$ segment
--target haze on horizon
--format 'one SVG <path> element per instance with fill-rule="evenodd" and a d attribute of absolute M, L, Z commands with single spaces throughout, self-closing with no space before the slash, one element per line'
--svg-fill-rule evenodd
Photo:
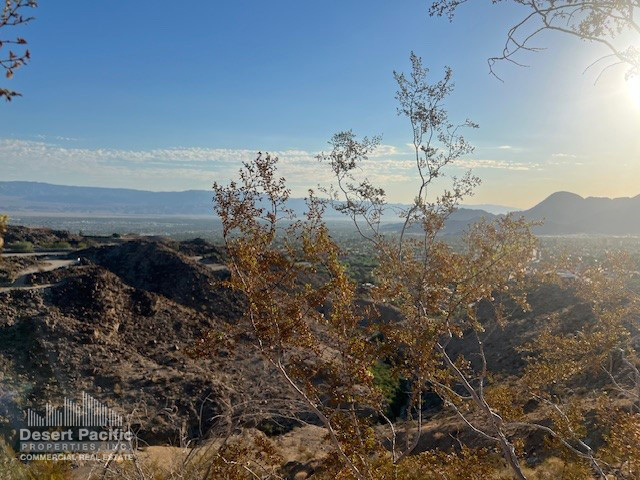
<path fill-rule="evenodd" d="M 469 167 L 484 180 L 469 204 L 500 204 L 527 209 L 555 191 L 570 191 L 583 196 L 634 196 L 640 194 L 640 82 L 626 82 L 623 69 L 609 71 L 594 85 L 598 71 L 581 72 L 602 52 L 562 36 L 548 36 L 549 50 L 526 58 L 531 68 L 498 65 L 504 84 L 489 75 L 486 60 L 503 48 L 504 32 L 522 12 L 502 6 L 489 19 L 484 5 L 465 5 L 454 23 L 428 17 L 423 0 L 409 0 L 401 5 L 383 1 L 302 3 L 288 0 L 269 5 L 256 0 L 223 4 L 197 3 L 178 15 L 168 2 L 137 2 L 128 7 L 127 16 L 107 5 L 75 0 L 66 2 L 64 9 L 45 2 L 38 9 L 36 21 L 26 27 L 33 61 L 17 74 L 11 85 L 25 96 L 5 105 L 0 120 L 0 163 L 3 180 L 28 180 L 62 184 L 164 190 L 209 189 L 214 180 L 225 181 L 235 174 L 242 160 L 250 160 L 257 151 L 270 151 L 281 157 L 282 169 L 298 197 L 330 175 L 314 158 L 334 132 L 352 128 L 358 135 L 383 135 L 382 145 L 366 165 L 369 177 L 386 187 L 391 202 L 409 202 L 413 189 L 410 131 L 404 119 L 396 117 L 392 70 L 407 71 L 409 51 L 414 50 L 438 79 L 445 65 L 452 66 L 457 87 L 448 105 L 452 119 L 470 118 L 481 125 L 467 137 L 477 150 L 451 172 L 459 174 Z"/>

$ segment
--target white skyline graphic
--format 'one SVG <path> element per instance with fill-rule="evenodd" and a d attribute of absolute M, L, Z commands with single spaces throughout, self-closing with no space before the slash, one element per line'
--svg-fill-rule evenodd
<path fill-rule="evenodd" d="M 29 408 L 27 412 L 27 423 L 29 427 L 121 427 L 123 424 L 123 417 L 85 392 L 82 392 L 82 399 L 80 404 L 77 403 L 65 397 L 61 407 L 52 406 L 49 402 L 45 406 L 45 413 L 42 415 Z"/>

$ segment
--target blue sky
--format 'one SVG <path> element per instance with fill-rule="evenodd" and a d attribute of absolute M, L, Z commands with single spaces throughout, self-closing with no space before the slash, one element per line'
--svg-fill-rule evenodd
<path fill-rule="evenodd" d="M 327 178 L 312 157 L 336 130 L 351 129 L 362 135 L 382 134 L 384 147 L 366 166 L 368 175 L 386 186 L 393 201 L 410 201 L 414 176 L 406 165 L 410 132 L 404 119 L 396 116 L 392 70 L 407 70 L 410 50 L 422 56 L 436 79 L 446 64 L 453 67 L 457 88 L 448 104 L 452 119 L 471 118 L 482 126 L 468 137 L 477 148 L 452 174 L 470 166 L 485 181 L 470 203 L 497 203 L 526 208 L 556 190 L 570 190 L 583 195 L 619 196 L 640 194 L 640 108 L 632 102 L 621 71 L 613 71 L 594 86 L 594 75 L 581 73 L 599 52 L 584 43 L 551 35 L 541 41 L 552 48 L 527 60 L 531 68 L 498 65 L 504 84 L 489 76 L 486 59 L 501 50 L 506 30 L 520 14 L 517 8 L 478 1 L 462 9 L 453 23 L 428 17 L 425 0 L 273 1 L 195 1 L 190 3 L 143 0 L 125 3 L 66 0 L 62 2 L 43 1 L 35 13 L 37 20 L 19 32 L 29 40 L 33 61 L 3 85 L 21 91 L 24 96 L 0 107 L 0 179 L 33 180 L 64 184 L 118 186 L 159 190 L 208 189 L 214 180 L 225 180 L 257 150 L 278 152 L 296 194 Z"/>

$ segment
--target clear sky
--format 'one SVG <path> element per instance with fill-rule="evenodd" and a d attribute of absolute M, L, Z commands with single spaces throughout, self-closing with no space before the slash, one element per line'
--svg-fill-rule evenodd
<path fill-rule="evenodd" d="M 352 129 L 359 135 L 382 134 L 384 147 L 367 165 L 369 176 L 385 185 L 392 201 L 410 201 L 415 178 L 408 162 L 409 131 L 406 120 L 395 115 L 393 70 L 408 70 L 408 52 L 415 50 L 438 78 L 446 64 L 453 68 L 457 87 L 448 104 L 452 119 L 472 118 L 482 127 L 468 137 L 477 148 L 452 174 L 470 166 L 485 181 L 468 203 L 493 203 L 528 208 L 556 190 L 568 190 L 586 196 L 632 196 L 640 194 L 640 102 L 633 99 L 621 70 L 612 70 L 594 86 L 595 73 L 582 74 L 585 67 L 598 56 L 598 50 L 583 43 L 551 34 L 542 40 L 551 49 L 527 59 L 531 68 L 498 65 L 504 84 L 489 76 L 486 58 L 500 52 L 506 30 L 521 13 L 516 8 L 479 1 L 464 7 L 453 23 L 428 17 L 426 0 L 327 0 L 314 2 L 295 0 L 255 0 L 171 2 L 160 0 L 122 2 L 67 0 L 62 2 L 42 1 L 35 13 L 37 19 L 18 33 L 28 39 L 33 62 L 0 85 L 21 91 L 24 97 L 0 105 L 0 180 L 32 180 L 74 185 L 113 186 L 158 190 L 209 189 L 214 180 L 225 180 L 258 150 L 278 152 L 296 195 L 326 179 L 326 171 L 312 159 L 336 130 Z"/>

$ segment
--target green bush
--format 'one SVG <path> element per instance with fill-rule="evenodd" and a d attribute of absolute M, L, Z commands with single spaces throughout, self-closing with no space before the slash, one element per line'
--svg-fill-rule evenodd
<path fill-rule="evenodd" d="M 383 361 L 379 361 L 370 369 L 373 376 L 373 383 L 378 388 L 385 398 L 387 402 L 387 414 L 394 418 L 398 416 L 406 399 L 406 395 L 403 390 L 403 385 L 407 382 L 396 376 L 390 366 Z"/>
<path fill-rule="evenodd" d="M 26 253 L 33 252 L 34 250 L 32 242 L 28 242 L 24 241 L 26 242 L 16 242 L 10 243 L 6 245 L 7 250 L 9 250 L 20 253 Z"/>
<path fill-rule="evenodd" d="M 68 242 L 64 241 L 56 241 L 58 242 L 53 242 L 44 244 L 40 247 L 46 250 L 70 250 L 74 247 Z"/>

